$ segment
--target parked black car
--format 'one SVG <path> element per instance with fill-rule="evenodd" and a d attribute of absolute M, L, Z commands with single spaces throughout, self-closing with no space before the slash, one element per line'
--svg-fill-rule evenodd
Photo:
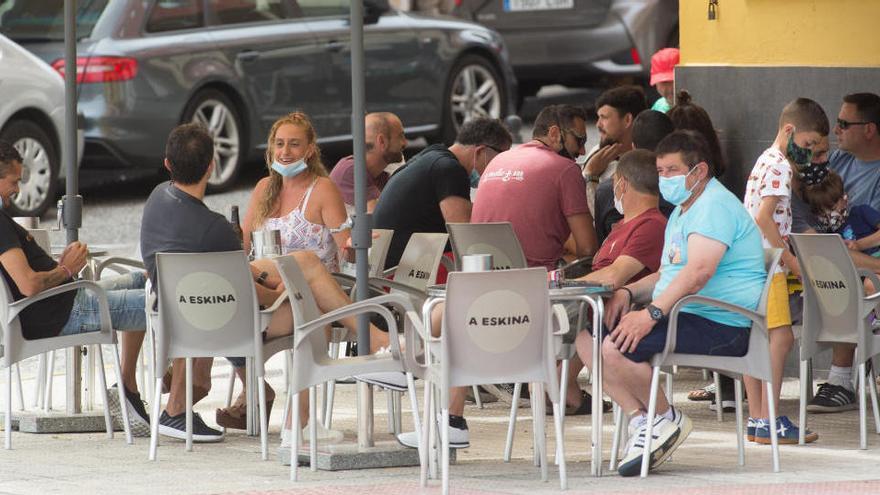
<path fill-rule="evenodd" d="M 651 55 L 661 48 L 678 45 L 678 0 L 456 0 L 453 15 L 483 24 L 501 33 L 510 53 L 511 63 L 519 83 L 519 97 L 534 95 L 544 84 L 563 84 L 576 87 L 587 86 L 602 86 L 622 80 L 647 83 Z"/>
<path fill-rule="evenodd" d="M 77 0 L 78 105 L 85 118 L 85 150 L 82 168 L 112 168 L 120 176 L 137 169 L 158 170 L 168 132 L 180 122 L 203 122 L 215 136 L 217 167 L 209 185 L 214 191 L 230 187 L 246 161 L 265 150 L 268 129 L 276 118 L 297 108 L 310 114 L 322 143 L 350 141 L 351 96 L 349 0 Z M 367 111 L 393 111 L 401 117 L 409 137 L 427 135 L 432 140 L 451 140 L 463 120 L 482 115 L 504 118 L 516 99 L 516 87 L 503 41 L 495 31 L 472 23 L 451 19 L 437 19 L 390 10 L 386 0 L 364 0 Z M 63 0 L 0 0 L 0 31 L 63 72 Z"/>

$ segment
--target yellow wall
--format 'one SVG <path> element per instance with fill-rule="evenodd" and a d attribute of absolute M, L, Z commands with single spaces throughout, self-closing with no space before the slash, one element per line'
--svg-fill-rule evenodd
<path fill-rule="evenodd" d="M 880 67 L 880 0 L 719 0 L 716 21 L 707 21 L 708 0 L 680 0 L 680 40 L 682 65 L 813 66 Z"/>

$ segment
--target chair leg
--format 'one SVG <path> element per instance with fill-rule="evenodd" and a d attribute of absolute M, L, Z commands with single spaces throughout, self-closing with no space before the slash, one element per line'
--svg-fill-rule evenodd
<path fill-rule="evenodd" d="M 777 414 L 775 401 L 769 399 L 768 404 L 768 408 L 770 425 L 769 425 L 771 436 L 772 459 L 773 473 L 779 473 L 779 449 L 777 429 Z M 767 381 L 766 384 L 767 397 L 773 397 L 773 392 L 774 388 L 772 382 Z"/>
<path fill-rule="evenodd" d="M 878 408 L 877 382 L 876 381 L 877 373 L 873 363 L 869 371 L 870 376 L 868 385 L 871 398 L 872 408 L 876 433 L 880 435 L 880 408 Z"/>
<path fill-rule="evenodd" d="M 298 465 L 299 449 L 301 434 L 299 403 L 299 393 L 293 393 L 293 381 L 289 388 L 289 396 L 292 402 L 291 409 L 292 418 L 291 425 L 290 466 L 290 481 L 298 481 Z"/>
<path fill-rule="evenodd" d="M 317 471 L 317 392 L 317 386 L 313 386 L 309 388 L 309 427 L 310 441 L 309 445 L 310 455 L 310 469 L 313 473 Z"/>
<path fill-rule="evenodd" d="M 164 368 L 167 363 L 162 363 L 161 366 L 163 367 L 161 375 L 157 370 L 160 365 L 156 363 L 155 340 L 152 329 L 148 327 L 146 334 L 147 345 L 141 349 L 144 352 L 148 367 L 148 376 L 152 377 L 152 379 L 148 381 L 150 388 L 144 392 L 150 395 L 155 395 L 155 390 L 152 388 L 155 384 L 155 378 L 164 376 Z M 149 326 L 150 319 L 148 316 L 147 321 Z M 159 389 L 161 397 L 161 381 Z"/>
<path fill-rule="evenodd" d="M 421 422 L 419 416 L 419 412 L 413 375 L 410 373 L 406 373 L 407 379 L 408 393 L 410 400 L 411 413 L 413 418 L 414 430 L 417 435 L 417 440 L 419 447 L 420 461 L 422 457 L 421 449 L 423 448 L 421 439 L 422 431 Z M 402 410 L 401 415 L 402 417 Z"/>
<path fill-rule="evenodd" d="M 12 370 L 11 366 L 6 368 L 6 376 L 7 380 L 6 387 L 6 393 L 4 426 L 5 442 L 5 449 L 11 449 L 12 416 Z"/>
<path fill-rule="evenodd" d="M 568 383 L 568 373 L 570 364 L 569 359 L 563 359 L 561 365 L 560 388 L 560 402 L 563 413 L 561 419 L 564 429 L 565 414 L 564 416 L 566 400 L 565 402 Z M 557 445 L 557 450 L 554 457 L 554 461 L 558 466 L 558 460 L 560 456 L 559 450 Z"/>
<path fill-rule="evenodd" d="M 553 405 L 554 411 L 555 441 L 557 445 L 557 462 L 559 471 L 560 485 L 561 490 L 567 490 L 567 470 L 565 457 L 563 424 L 562 419 L 564 415 L 563 404 L 561 400 Z"/>
<path fill-rule="evenodd" d="M 866 366 L 864 362 L 859 365 L 858 372 L 858 377 L 857 381 L 858 385 L 859 401 L 859 421 L 860 443 L 860 449 L 865 450 L 867 449 L 867 424 L 866 383 Z"/>
<path fill-rule="evenodd" d="M 17 379 L 16 381 L 17 389 L 17 394 L 19 402 L 20 407 L 19 408 L 20 411 L 24 411 L 26 408 L 23 391 L 21 370 L 20 369 L 20 363 L 15 363 L 15 367 Z"/>
<path fill-rule="evenodd" d="M 290 413 L 291 403 L 291 394 L 287 394 L 285 398 L 283 410 L 282 415 L 282 426 L 286 425 Z M 292 351 L 285 351 L 285 361 L 286 365 L 292 369 Z M 290 390 L 290 380 L 288 380 L 285 386 L 285 390 Z"/>
<path fill-rule="evenodd" d="M 529 392 L 530 406 L 533 422 L 532 432 L 533 434 L 533 462 L 535 467 L 540 467 L 540 453 L 538 449 L 534 447 L 534 446 L 538 445 L 539 440 L 538 438 L 537 419 L 539 414 L 537 410 L 536 396 L 537 396 L 534 386 L 529 386 Z"/>
<path fill-rule="evenodd" d="M 53 350 L 48 353 L 47 370 L 44 403 L 44 412 L 49 412 L 52 408 L 52 391 L 54 379 L 55 351 Z"/>
<path fill-rule="evenodd" d="M 441 414 L 442 417 L 440 425 L 441 449 L 442 475 L 442 495 L 448 495 L 449 491 L 449 427 L 449 411 L 448 407 L 445 403 L 443 409 L 442 407 Z"/>
<path fill-rule="evenodd" d="M 713 377 L 716 390 L 715 396 L 717 409 L 716 412 L 718 422 L 723 422 L 723 400 L 721 391 L 720 376 L 719 372 L 713 372 Z"/>
<path fill-rule="evenodd" d="M 651 443 L 652 443 L 654 419 L 656 414 L 656 403 L 659 384 L 659 374 L 660 370 L 659 366 L 653 367 L 648 409 L 647 414 L 647 431 L 645 435 L 645 443 L 643 452 L 640 477 L 644 478 L 647 476 L 650 465 Z M 716 397 L 720 396 L 716 393 Z"/>
<path fill-rule="evenodd" d="M 106 380 L 103 357 L 103 351 L 100 345 L 94 346 L 96 359 L 100 392 L 102 396 L 105 422 L 108 439 L 113 439 L 113 426 L 110 411 L 108 406 L 109 402 L 108 397 Z M 126 408 L 126 403 L 122 401 L 120 409 Z"/>
<path fill-rule="evenodd" d="M 126 443 L 130 445 L 133 441 L 128 412 L 127 407 L 120 407 L 124 432 L 126 437 Z M 118 345 L 114 344 L 112 347 L 113 353 L 113 363 L 117 381 L 117 384 L 122 384 L 122 375 L 119 355 L 118 350 Z M 126 404 L 124 391 L 122 385 L 117 385 L 117 391 L 119 404 L 123 405 Z"/>
<path fill-rule="evenodd" d="M 543 383 L 533 383 L 534 395 L 539 398 L 536 405 L 536 417 L 534 422 L 537 440 L 535 448 L 539 453 L 540 468 L 541 474 L 541 480 L 546 482 L 548 478 L 547 451 L 546 444 L 545 421 L 546 415 L 546 403 L 544 399 L 544 390 Z"/>
<path fill-rule="evenodd" d="M 391 391 L 392 403 L 392 429 L 395 436 L 402 432 L 402 392 Z"/>
<path fill-rule="evenodd" d="M 193 449 L 193 395 L 192 391 L 193 377 L 192 358 L 185 358 L 186 395 L 186 407 L 185 411 L 186 427 L 186 435 L 185 450 L 190 453 Z"/>
<path fill-rule="evenodd" d="M 326 383 L 327 389 L 324 405 L 323 422 L 325 428 L 330 430 L 332 423 L 332 411 L 334 403 L 336 382 L 334 379 Z"/>
<path fill-rule="evenodd" d="M 807 427 L 807 420 L 806 409 L 809 391 L 808 390 L 809 384 L 807 376 L 808 372 L 808 362 L 805 360 L 801 360 L 799 364 L 799 384 L 800 388 L 799 407 L 799 430 L 798 441 L 799 445 L 805 445 L 805 434 Z"/>
<path fill-rule="evenodd" d="M 234 393 L 235 383 L 235 378 L 236 376 L 235 369 L 232 365 L 230 371 L 230 376 L 227 382 L 227 389 L 225 405 L 227 409 L 231 406 Z M 226 427 L 221 426 L 220 429 L 225 435 L 226 432 Z"/>
<path fill-rule="evenodd" d="M 472 387 L 472 391 L 474 395 L 475 401 L 476 406 L 480 409 L 484 408 L 480 395 L 479 390 L 477 385 L 473 385 Z"/>
<path fill-rule="evenodd" d="M 395 435 L 400 432 L 395 431 L 394 424 L 394 397 L 393 399 L 394 392 L 389 389 L 384 389 L 385 394 L 386 398 L 386 409 L 387 413 L 386 417 L 387 427 L 389 432 Z"/>
<path fill-rule="evenodd" d="M 742 389 L 742 378 L 738 378 L 734 380 L 735 389 L 736 415 L 737 446 L 738 450 L 738 462 L 740 466 L 745 466 L 744 438 L 743 423 L 743 418 L 742 414 L 743 410 Z"/>
<path fill-rule="evenodd" d="M 260 429 L 261 453 L 261 457 L 263 461 L 268 460 L 268 427 L 267 422 L 268 412 L 266 402 L 265 380 L 262 373 L 257 378 L 257 383 L 259 399 Z"/>
<path fill-rule="evenodd" d="M 158 434 L 159 420 L 161 397 L 162 377 L 154 377 L 153 383 L 154 397 L 152 405 L 151 428 L 151 438 L 150 445 L 149 460 L 154 461 L 156 460 L 158 441 Z M 121 404 L 125 404 L 124 400 Z"/>
<path fill-rule="evenodd" d="M 519 406 L 519 399 L 522 383 L 516 383 L 514 387 L 514 396 L 512 397 L 508 429 L 503 458 L 504 462 L 510 462 L 514 437 L 515 435 L 515 428 L 517 417 L 517 410 Z"/>
<path fill-rule="evenodd" d="M 611 454 L 609 462 L 609 470 L 613 471 L 617 469 L 617 466 L 620 446 L 624 429 L 623 423 L 624 419 L 624 413 L 622 407 L 615 403 L 614 406 L 614 431 L 612 441 L 612 445 Z"/>
<path fill-rule="evenodd" d="M 431 391 L 431 383 L 425 380 L 424 389 L 424 400 L 423 419 L 421 433 L 419 438 L 421 447 L 420 452 L 420 486 L 423 488 L 427 486 L 429 456 L 429 452 L 431 446 L 428 440 L 430 435 L 431 425 L 430 413 L 432 406 L 431 402 L 433 395 Z"/>
<path fill-rule="evenodd" d="M 42 408 L 43 392 L 45 388 L 46 375 L 47 355 L 45 353 L 39 355 L 38 362 L 38 374 L 34 388 L 34 399 L 31 405 L 36 408 Z"/>

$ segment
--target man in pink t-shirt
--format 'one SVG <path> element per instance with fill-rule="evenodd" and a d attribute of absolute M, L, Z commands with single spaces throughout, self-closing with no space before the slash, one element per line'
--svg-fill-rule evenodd
<path fill-rule="evenodd" d="M 482 174 L 473 207 L 471 223 L 510 222 L 521 244 L 529 266 L 543 266 L 552 271 L 565 252 L 563 246 L 572 235 L 575 245 L 575 256 L 580 257 L 594 253 L 597 248 L 596 236 L 591 215 L 587 206 L 584 180 L 573 158 L 584 153 L 587 113 L 582 108 L 569 105 L 552 105 L 543 109 L 535 120 L 532 140 L 495 157 Z"/>

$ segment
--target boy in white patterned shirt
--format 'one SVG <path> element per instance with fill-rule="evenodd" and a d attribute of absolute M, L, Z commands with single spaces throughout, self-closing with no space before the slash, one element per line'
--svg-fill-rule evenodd
<path fill-rule="evenodd" d="M 798 98 L 785 106 L 780 117 L 777 135 L 773 143 L 758 159 L 748 179 L 744 204 L 762 232 L 764 248 L 783 248 L 782 260 L 773 277 L 768 295 L 767 318 L 774 389 L 768 397 L 765 382 L 747 376 L 744 378 L 749 405 L 747 436 L 748 440 L 764 444 L 770 444 L 769 415 L 769 400 L 773 400 L 778 411 L 784 361 L 793 344 L 786 272 L 799 277 L 799 266 L 788 245 L 788 237 L 791 232 L 792 216 L 790 205 L 794 175 L 810 164 L 813 149 L 829 132 L 829 120 L 820 105 L 810 99 Z M 785 416 L 779 416 L 776 423 L 778 439 L 781 444 L 798 443 L 798 428 Z M 813 442 L 818 438 L 818 434 L 806 431 L 806 442 Z"/>

